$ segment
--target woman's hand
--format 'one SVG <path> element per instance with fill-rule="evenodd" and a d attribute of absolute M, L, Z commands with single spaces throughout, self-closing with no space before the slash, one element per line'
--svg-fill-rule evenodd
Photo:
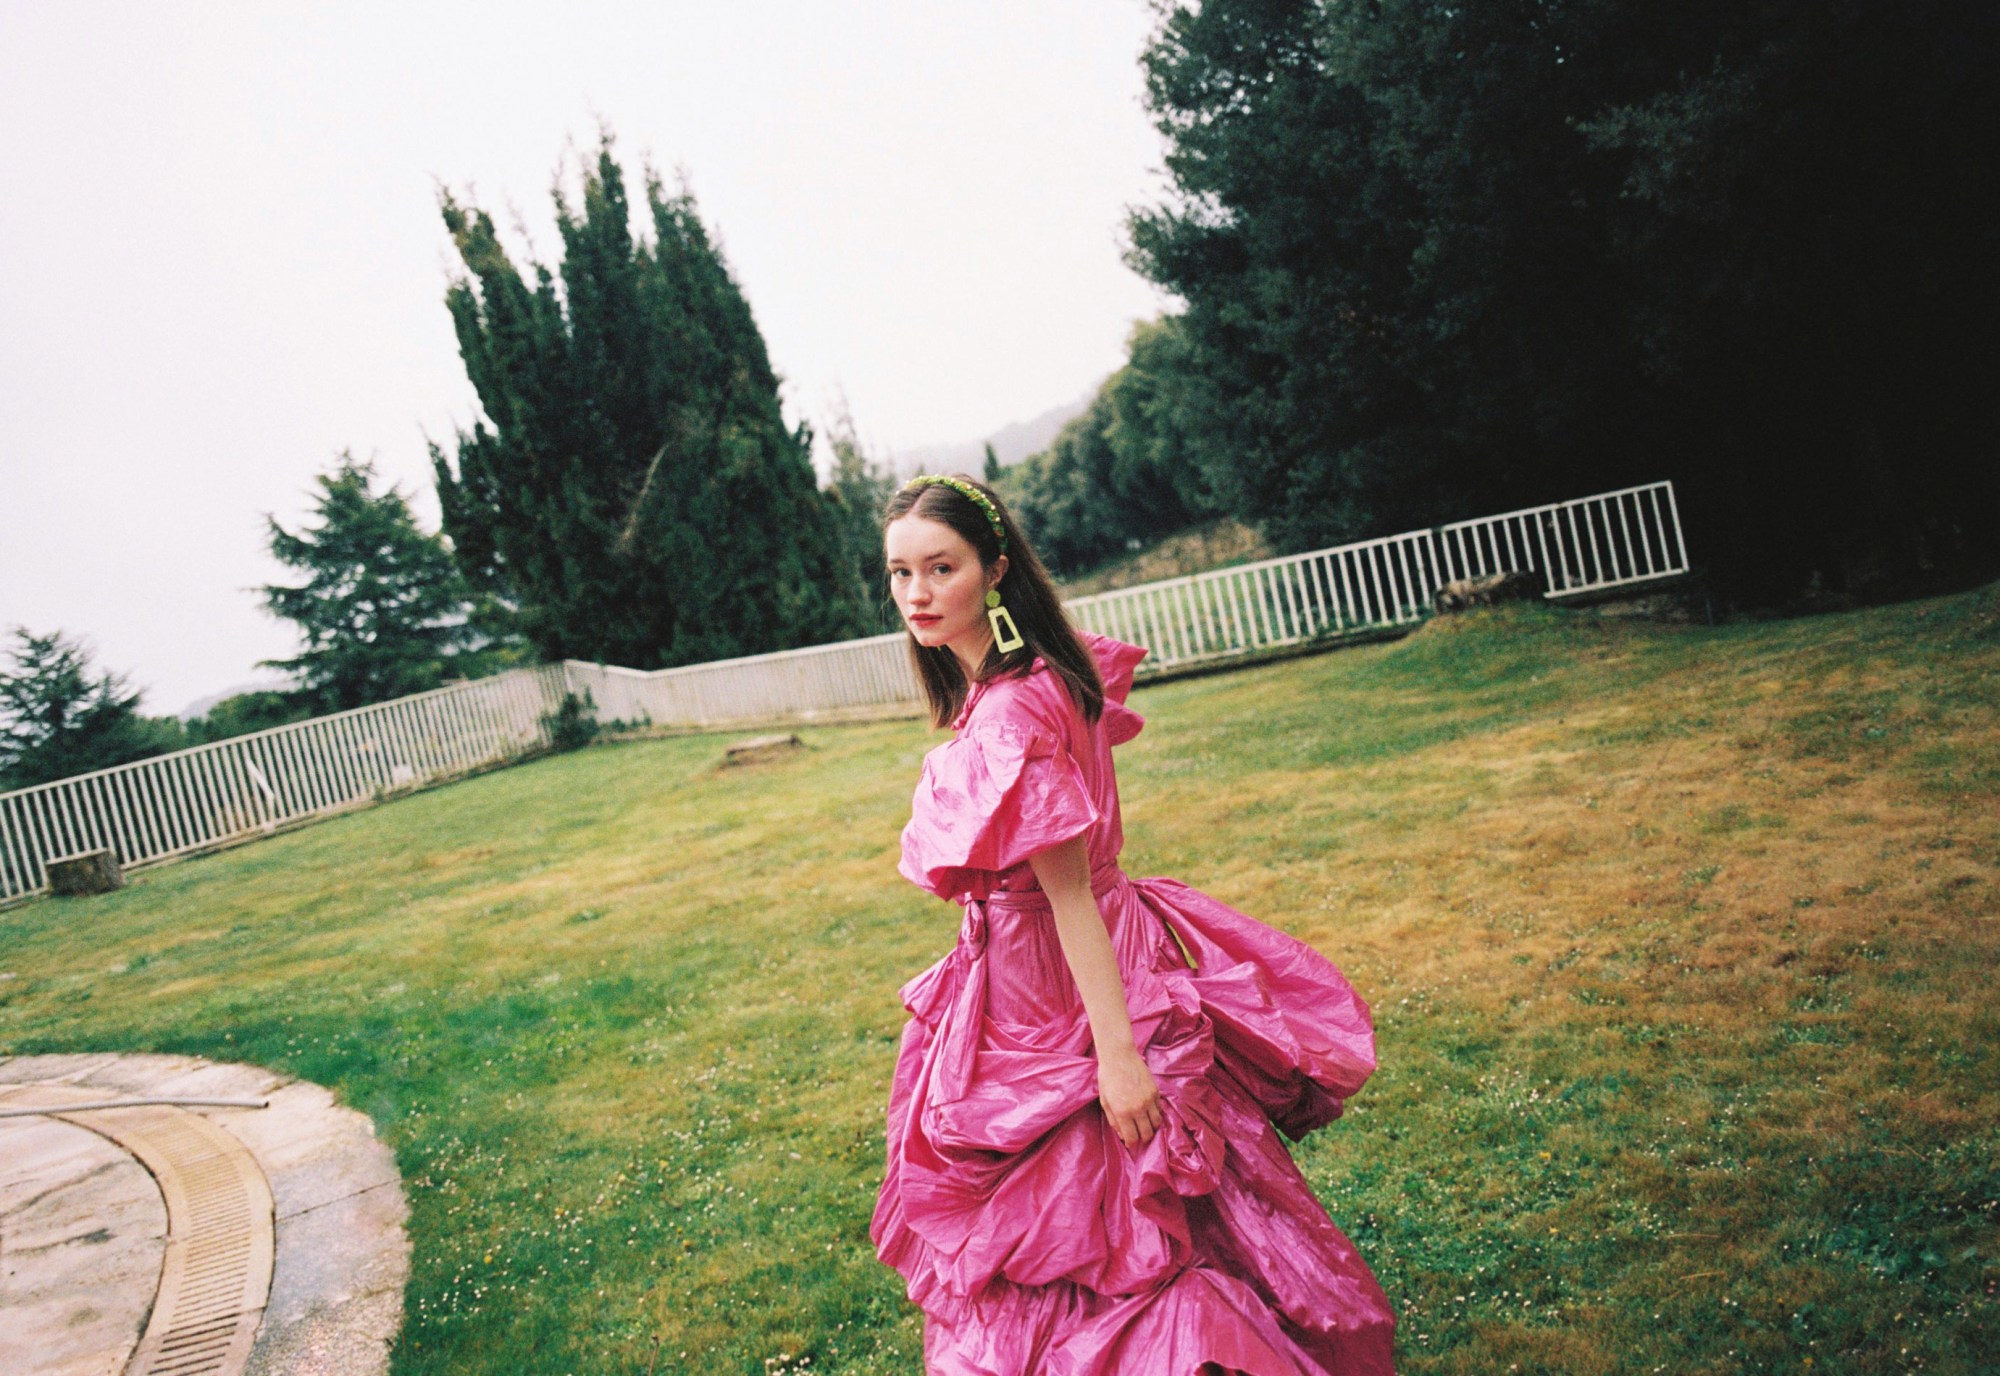
<path fill-rule="evenodd" d="M 1097 1055 L 1100 1105 L 1123 1143 L 1129 1147 L 1147 1144 L 1165 1123 L 1156 1083 L 1135 1046 L 1122 979 L 1104 919 L 1089 883 L 1090 869 L 1085 838 L 1081 835 L 1031 855 L 1030 863 L 1051 904 L 1060 945 L 1085 1009 Z"/>
<path fill-rule="evenodd" d="M 1119 1138 L 1128 1147 L 1145 1145 L 1164 1126 L 1164 1116 L 1156 1084 L 1148 1068 L 1136 1050 L 1126 1049 L 1100 1056 L 1098 1074 L 1100 1103 Z"/>

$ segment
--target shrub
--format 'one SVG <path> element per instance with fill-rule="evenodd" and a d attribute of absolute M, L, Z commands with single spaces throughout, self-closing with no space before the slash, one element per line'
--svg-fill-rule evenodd
<path fill-rule="evenodd" d="M 596 739 L 600 729 L 595 712 L 594 702 L 587 690 L 582 695 L 567 691 L 557 710 L 544 716 L 542 722 L 550 737 L 553 748 L 558 751 L 570 751 L 584 747 Z"/>

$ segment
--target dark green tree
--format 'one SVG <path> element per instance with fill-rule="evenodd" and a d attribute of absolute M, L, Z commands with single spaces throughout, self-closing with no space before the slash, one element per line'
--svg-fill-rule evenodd
<path fill-rule="evenodd" d="M 8 667 L 0 668 L 0 790 L 26 788 L 160 754 L 184 744 L 175 722 L 140 715 L 141 692 L 131 688 L 122 675 L 93 671 L 87 646 L 59 631 L 40 636 L 16 626 Z"/>
<path fill-rule="evenodd" d="M 185 728 L 192 744 L 202 744 L 254 733 L 306 719 L 312 712 L 287 693 L 259 690 L 230 697 L 218 702 L 201 717 L 185 722 Z"/>
<path fill-rule="evenodd" d="M 2000 544 L 1990 533 L 2000 507 L 1991 393 L 2000 364 L 1992 323 L 2000 298 L 1989 206 L 2000 187 L 1993 150 L 2000 98 L 1990 74 L 2000 57 L 2000 9 L 1963 0 L 1894 5 L 1882 0 L 1759 0 L 1711 8 L 1693 41 L 1668 22 L 1644 30 L 1643 40 L 1678 44 L 1678 64 L 1575 125 L 1587 148 L 1621 179 L 1607 217 L 1611 257 L 1627 283 L 1632 336 L 1665 418 L 1658 443 L 1695 470 L 1690 517 L 1722 537 L 1709 553 L 1730 584 L 1758 600 L 1777 601 L 1809 579 L 1833 591 L 1897 593 L 1956 586 L 2000 572 Z"/>
<path fill-rule="evenodd" d="M 810 432 L 783 422 L 776 377 L 747 303 L 685 189 L 670 193 L 649 170 L 643 199 L 651 238 L 633 236 L 624 175 L 606 137 L 582 178 L 580 204 L 554 191 L 563 258 L 558 272 L 536 262 L 526 278 L 504 252 L 488 214 L 445 193 L 440 208 L 466 274 L 446 294 L 460 349 L 484 416 L 456 437 L 455 456 L 431 447 L 447 534 L 474 585 L 517 606 L 521 632 L 540 653 L 651 668 L 841 639 L 875 628 L 832 502 L 818 489 L 810 458 Z"/>
<path fill-rule="evenodd" d="M 1587 361 L 1604 356 L 1602 332 L 1583 310 L 1591 254 L 1579 252 L 1570 206 L 1575 159 L 1562 157 L 1561 92 L 1580 72 L 1562 59 L 1570 10 L 1536 4 L 1458 8 L 1412 0 L 1353 7 L 1299 0 L 1224 0 L 1168 13 L 1145 58 L 1149 102 L 1168 140 L 1175 199 L 1132 220 L 1133 263 L 1188 302 L 1183 326 L 1205 365 L 1185 371 L 1193 408 L 1222 428 L 1209 452 L 1216 495 L 1282 548 L 1304 548 L 1556 494 L 1543 440 L 1514 409 L 1517 396 L 1543 397 L 1545 339 Z M 1500 210 L 1529 205 L 1532 230 Z M 1557 145 L 1540 142 L 1553 119 Z"/>
<path fill-rule="evenodd" d="M 1284 548 L 1299 548 L 1663 476 L 1676 478 L 1697 550 L 1725 586 L 1754 600 L 1800 584 L 1816 569 L 1835 583 L 1869 566 L 1960 578 L 1996 561 L 1982 524 L 2000 502 L 1986 396 L 1996 361 L 1989 320 L 2000 295 L 1981 227 L 1991 181 L 1997 12 L 1969 1 L 1707 0 L 1667 8 L 1632 0 L 1464 5 L 1425 0 L 1210 0 L 1166 5 L 1144 59 L 1149 105 L 1168 140 L 1172 196 L 1131 220 L 1132 263 L 1186 302 L 1185 331 L 1201 365 L 1186 371 L 1180 401 L 1212 431 L 1202 458 L 1218 498 Z"/>
<path fill-rule="evenodd" d="M 294 534 L 267 516 L 271 552 L 276 559 L 306 575 L 303 585 L 269 585 L 260 589 L 267 611 L 298 626 L 303 648 L 294 658 L 260 662 L 293 675 L 291 702 L 316 714 L 343 710 L 435 688 L 448 677 L 475 675 L 487 666 L 468 652 L 475 633 L 467 620 L 468 591 L 444 539 L 420 529 L 400 489 L 376 492 L 374 466 L 343 453 L 332 472 L 318 476 L 313 522 Z"/>
<path fill-rule="evenodd" d="M 1013 511 L 1034 542 L 1038 553 L 1053 572 L 1070 576 L 1125 550 L 1123 528 L 1111 483 L 1112 453 L 1105 437 L 1110 411 L 1101 390 L 1086 411 L 1066 424 L 1047 449 L 1020 462 L 1012 473 Z"/>
<path fill-rule="evenodd" d="M 1213 436 L 1213 424 L 1200 413 L 1199 378 L 1189 372 L 1193 361 L 1177 316 L 1137 325 L 1129 341 L 1129 363 L 1105 381 L 1084 413 L 1069 423 L 1047 450 L 1020 463 L 1008 474 L 1015 510 L 1053 570 L 1072 575 L 1141 543 L 1152 541 L 1218 513 L 1222 506 L 1212 491 L 1211 468 L 1201 459 Z"/>
<path fill-rule="evenodd" d="M 1004 471 L 992 444 L 989 440 L 984 446 L 982 479 L 989 487 L 999 482 Z"/>

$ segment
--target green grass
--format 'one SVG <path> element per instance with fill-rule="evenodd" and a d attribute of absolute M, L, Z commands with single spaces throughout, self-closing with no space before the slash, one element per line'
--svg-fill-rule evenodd
<path fill-rule="evenodd" d="M 1959 596 L 1801 620 L 1686 627 L 1627 624 L 1541 607 L 1510 608 L 1432 624 L 1407 639 L 1139 690 L 1148 730 L 1120 752 L 1131 874 L 1173 874 L 1318 945 L 1375 1005 L 1382 1067 L 1343 1120 L 1296 1148 L 1301 1165 L 1400 1307 L 1399 1369 L 1414 1373 L 1981 1370 L 1997 1330 L 2000 1098 L 1992 976 L 2000 938 L 2000 586 Z M 881 1111 L 902 1016 L 894 990 L 953 941 L 957 915 L 894 874 L 895 846 L 928 732 L 913 722 L 812 729 L 795 758 L 728 770 L 715 736 L 605 746 L 485 776 L 221 855 L 143 873 L 121 894 L 34 904 L 1 916 L 0 1050 L 161 1050 L 260 1063 L 331 1085 L 395 1146 L 411 1199 L 414 1263 L 397 1373 L 909 1372 L 920 1368 L 920 1323 L 865 1237 L 881 1166 Z"/>

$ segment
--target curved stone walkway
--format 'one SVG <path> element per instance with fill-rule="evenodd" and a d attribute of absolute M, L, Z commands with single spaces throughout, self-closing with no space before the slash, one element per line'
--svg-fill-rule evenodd
<path fill-rule="evenodd" d="M 254 1067 L 167 1056 L 107 1054 L 0 1058 L 0 1371 L 13 1376 L 138 1376 L 157 1367 L 227 1376 L 240 1370 L 262 1376 L 373 1376 L 386 1371 L 408 1272 L 407 1211 L 394 1161 L 365 1115 L 338 1106 L 326 1089 Z M 261 1100 L 266 1107 L 78 1108 L 143 1098 Z"/>

